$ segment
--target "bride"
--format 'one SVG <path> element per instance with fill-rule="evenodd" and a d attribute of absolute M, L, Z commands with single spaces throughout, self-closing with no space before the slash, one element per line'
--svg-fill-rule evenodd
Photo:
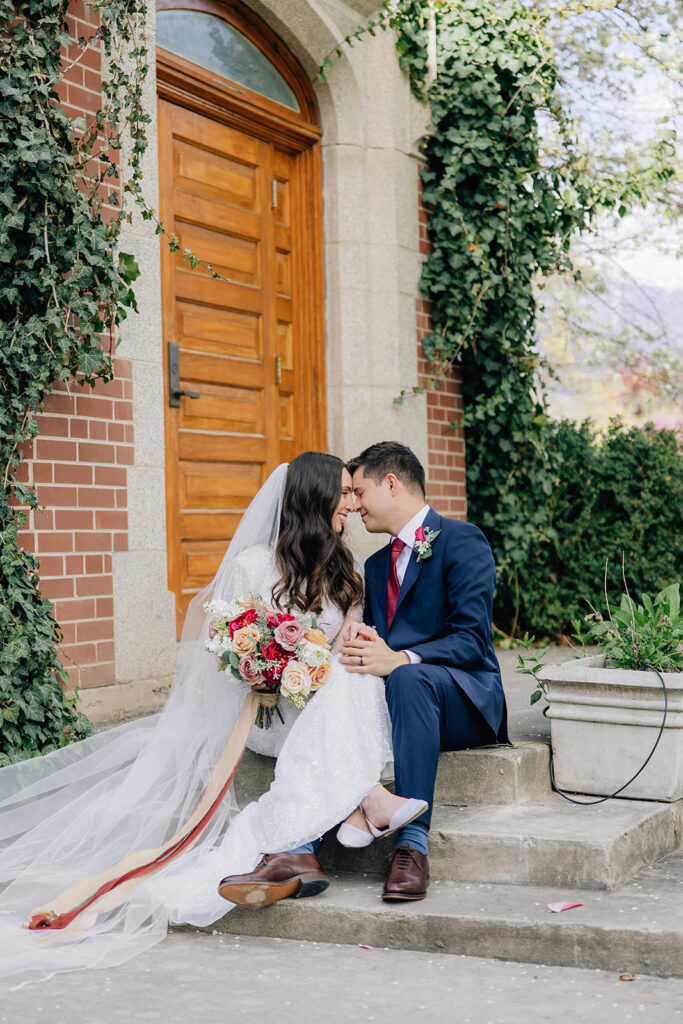
<path fill-rule="evenodd" d="M 240 812 L 231 789 L 218 806 L 195 845 L 130 891 L 122 885 L 120 897 L 93 904 L 85 921 L 62 932 L 22 929 L 36 907 L 46 905 L 87 876 L 98 876 L 129 854 L 163 845 L 189 817 L 207 787 L 249 688 L 216 671 L 216 658 L 205 650 L 209 621 L 203 605 L 213 599 L 256 593 L 293 613 L 312 611 L 336 651 L 352 620 L 361 618 L 362 581 L 342 537 L 344 520 L 353 510 L 351 479 L 341 459 L 310 451 L 275 469 L 245 513 L 213 582 L 193 599 L 186 618 L 171 695 L 162 714 L 125 724 L 45 756 L 0 769 L 0 918 L 0 975 L 11 987 L 73 969 L 116 966 L 162 940 L 170 922 L 207 927 L 236 903 L 259 908 L 287 896 L 315 895 L 329 884 L 315 856 L 321 835 L 347 818 L 337 835 L 345 845 L 362 846 L 420 814 L 424 803 L 395 797 L 378 783 L 383 766 L 391 759 L 390 726 L 381 678 L 348 673 L 334 655 L 329 680 L 300 712 L 281 699 L 284 726 L 275 715 L 271 730 L 252 729 L 247 745 L 258 752 L 278 756 L 274 781 L 267 793 Z"/>

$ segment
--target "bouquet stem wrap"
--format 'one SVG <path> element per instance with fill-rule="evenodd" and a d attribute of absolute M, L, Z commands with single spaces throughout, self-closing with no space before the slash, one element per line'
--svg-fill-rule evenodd
<path fill-rule="evenodd" d="M 137 851 L 126 856 L 104 872 L 81 881 L 59 895 L 47 905 L 33 910 L 27 927 L 32 930 L 57 931 L 61 934 L 88 930 L 101 912 L 108 910 L 122 902 L 129 892 L 147 878 L 161 870 L 197 842 L 229 789 L 241 761 L 256 713 L 263 707 L 273 707 L 278 694 L 249 691 L 246 696 L 238 717 L 215 769 L 191 815 L 176 833 L 162 846 L 156 849 Z"/>

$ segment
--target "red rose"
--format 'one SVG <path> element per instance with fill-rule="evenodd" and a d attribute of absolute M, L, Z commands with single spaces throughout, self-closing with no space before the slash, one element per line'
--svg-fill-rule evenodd
<path fill-rule="evenodd" d="M 263 659 L 274 664 L 263 672 L 264 677 L 269 684 L 275 689 L 285 667 L 290 659 L 290 655 L 272 638 L 261 649 L 260 654 Z"/>
<path fill-rule="evenodd" d="M 295 616 L 287 613 L 279 612 L 278 611 L 277 616 L 280 623 L 287 621 L 295 621 Z"/>
<path fill-rule="evenodd" d="M 422 525 L 416 529 L 415 534 L 415 538 L 416 542 L 424 542 L 426 539 L 425 532 Z"/>
<path fill-rule="evenodd" d="M 229 623 L 228 627 L 231 638 L 237 630 L 242 628 L 243 626 L 250 625 L 256 621 L 258 614 L 255 609 L 249 609 L 241 615 L 236 618 Z"/>

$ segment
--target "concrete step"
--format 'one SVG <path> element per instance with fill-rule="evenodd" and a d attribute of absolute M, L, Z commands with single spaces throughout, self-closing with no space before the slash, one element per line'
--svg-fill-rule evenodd
<path fill-rule="evenodd" d="M 435 789 L 435 803 L 457 805 L 508 805 L 524 801 L 538 801 L 551 793 L 549 774 L 549 746 L 544 743 L 526 743 L 514 747 L 498 746 L 443 753 L 440 756 Z"/>
<path fill-rule="evenodd" d="M 544 885 L 590 889 L 613 889 L 631 879 L 640 869 L 679 848 L 683 821 L 683 803 L 673 804 L 616 800 L 597 806 L 575 807 L 553 794 L 541 803 L 504 806 L 435 807 L 430 835 L 430 865 L 432 878 L 446 881 Z M 384 876 L 387 855 L 394 849 L 392 836 L 363 850 L 348 850 L 338 845 L 333 833 L 327 836 L 320 851 L 320 860 L 329 871 L 362 873 L 378 879 Z"/>
<path fill-rule="evenodd" d="M 550 793 L 548 762 L 550 749 L 546 743 L 525 743 L 515 747 L 497 746 L 443 753 L 440 757 L 435 790 L 435 802 L 440 804 L 463 805 L 506 805 L 520 802 L 541 800 Z M 235 792 L 241 806 L 257 798 L 268 788 L 273 778 L 275 760 L 246 750 L 235 780 Z"/>
<path fill-rule="evenodd" d="M 475 956 L 549 965 L 556 965 L 665 976 L 683 976 L 683 911 L 680 904 L 683 887 L 683 854 L 677 854 L 643 871 L 636 880 L 617 892 L 599 893 L 556 885 L 551 888 L 433 881 L 426 900 L 415 903 L 382 903 L 378 882 L 359 876 L 334 876 L 329 890 L 313 899 L 286 900 L 260 911 L 235 909 L 207 930 L 242 936 L 263 936 Z M 565 899 L 582 903 L 582 907 L 558 914 L 549 913 L 547 903 Z"/>

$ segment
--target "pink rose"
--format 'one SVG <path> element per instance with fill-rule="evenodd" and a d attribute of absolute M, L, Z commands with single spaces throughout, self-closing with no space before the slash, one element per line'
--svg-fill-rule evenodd
<path fill-rule="evenodd" d="M 304 627 L 296 621 L 282 621 L 274 631 L 274 638 L 284 650 L 290 651 L 294 651 L 297 644 L 304 634 Z"/>
<path fill-rule="evenodd" d="M 209 623 L 208 632 L 209 639 L 213 639 L 217 634 L 217 630 L 213 621 Z"/>
<path fill-rule="evenodd" d="M 252 685 L 262 681 L 263 677 L 258 670 L 254 657 L 249 654 L 241 658 L 238 667 L 238 671 L 242 679 L 247 683 Z"/>
<path fill-rule="evenodd" d="M 416 529 L 415 534 L 415 538 L 416 542 L 424 542 L 426 539 L 425 531 L 422 525 Z"/>

